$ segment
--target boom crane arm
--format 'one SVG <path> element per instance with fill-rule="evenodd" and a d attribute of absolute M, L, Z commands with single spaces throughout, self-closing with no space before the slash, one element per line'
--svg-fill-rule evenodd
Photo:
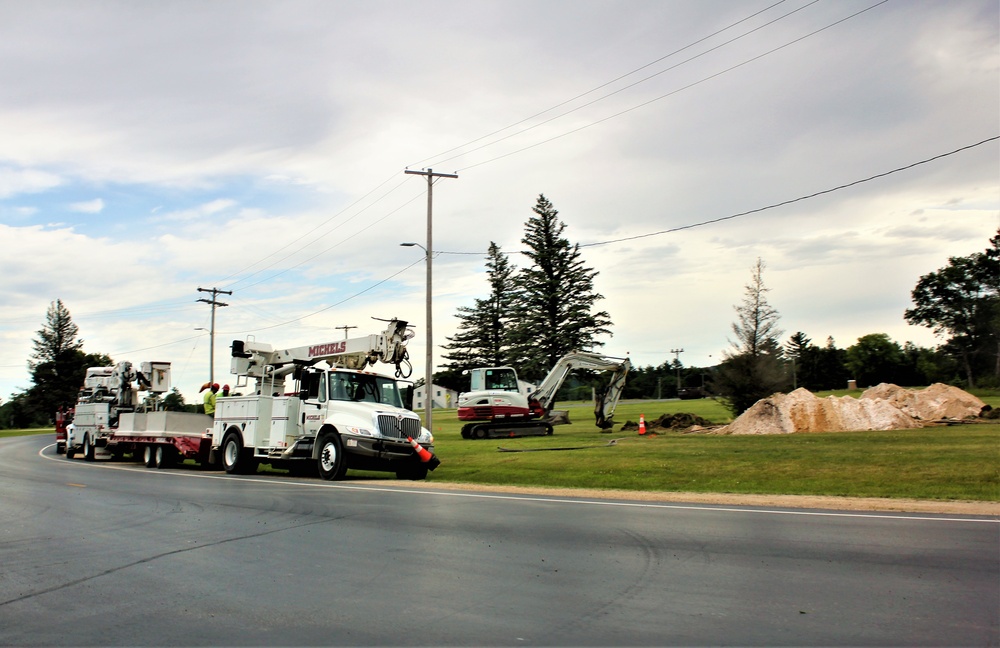
<path fill-rule="evenodd" d="M 555 396 L 568 374 L 575 369 L 587 369 L 614 372 L 608 386 L 599 393 L 595 407 L 595 414 L 597 426 L 603 429 L 611 427 L 613 414 L 624 388 L 626 376 L 631 367 L 629 358 L 614 358 L 586 352 L 571 352 L 562 357 L 553 367 L 532 396 L 536 399 L 547 415 L 551 411 Z"/>
<path fill-rule="evenodd" d="M 408 377 L 411 372 L 406 345 L 414 334 L 405 321 L 392 319 L 382 333 L 285 349 L 273 349 L 270 345 L 251 340 L 246 342 L 238 340 L 233 342 L 232 374 L 260 379 L 269 376 L 290 372 L 296 366 L 308 366 L 324 361 L 350 369 L 360 370 L 380 362 L 396 365 L 396 377 Z"/>

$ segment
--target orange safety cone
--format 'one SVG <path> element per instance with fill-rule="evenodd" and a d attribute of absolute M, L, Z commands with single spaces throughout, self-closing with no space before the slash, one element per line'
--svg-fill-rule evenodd
<path fill-rule="evenodd" d="M 640 419 L 639 423 L 638 434 L 641 436 L 646 434 L 646 427 L 643 414 L 640 414 Z"/>
<path fill-rule="evenodd" d="M 426 449 L 424 448 L 411 437 L 407 437 L 407 439 L 416 452 L 421 462 L 428 464 L 427 468 L 432 471 L 440 464 L 440 460 L 434 455 Z"/>

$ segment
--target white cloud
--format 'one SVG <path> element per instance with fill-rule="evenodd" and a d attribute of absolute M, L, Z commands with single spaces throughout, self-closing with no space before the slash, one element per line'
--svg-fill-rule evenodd
<path fill-rule="evenodd" d="M 92 214 L 97 214 L 104 210 L 105 204 L 102 199 L 99 198 L 88 201 L 72 203 L 69 207 L 70 211 Z"/>
<path fill-rule="evenodd" d="M 61 178 L 53 173 L 32 169 L 28 169 L 0 166 L 0 199 L 5 199 L 23 194 L 32 194 L 42 192 L 59 186 L 62 182 Z"/>

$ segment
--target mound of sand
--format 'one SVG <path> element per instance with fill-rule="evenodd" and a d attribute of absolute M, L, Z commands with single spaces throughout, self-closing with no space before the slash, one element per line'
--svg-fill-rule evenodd
<path fill-rule="evenodd" d="M 907 414 L 919 420 L 962 419 L 980 417 L 987 403 L 959 388 L 939 383 L 934 384 L 922 390 L 908 390 L 892 384 L 884 383 L 863 392 L 859 399 L 880 399 L 890 403 Z"/>
<path fill-rule="evenodd" d="M 831 396 L 820 399 L 806 389 L 800 388 L 788 394 L 777 394 L 759 401 L 728 425 L 718 431 L 722 434 L 786 434 L 798 432 L 816 432 L 862 430 L 911 429 L 922 427 L 922 423 L 914 417 L 898 408 L 888 401 L 876 398 L 859 399 Z"/>

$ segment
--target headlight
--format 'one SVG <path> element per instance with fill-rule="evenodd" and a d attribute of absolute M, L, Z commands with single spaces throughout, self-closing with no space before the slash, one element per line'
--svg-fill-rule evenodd
<path fill-rule="evenodd" d="M 346 433 L 361 436 L 373 437 L 374 435 L 372 431 L 368 429 L 364 428 L 356 427 L 346 427 Z"/>

